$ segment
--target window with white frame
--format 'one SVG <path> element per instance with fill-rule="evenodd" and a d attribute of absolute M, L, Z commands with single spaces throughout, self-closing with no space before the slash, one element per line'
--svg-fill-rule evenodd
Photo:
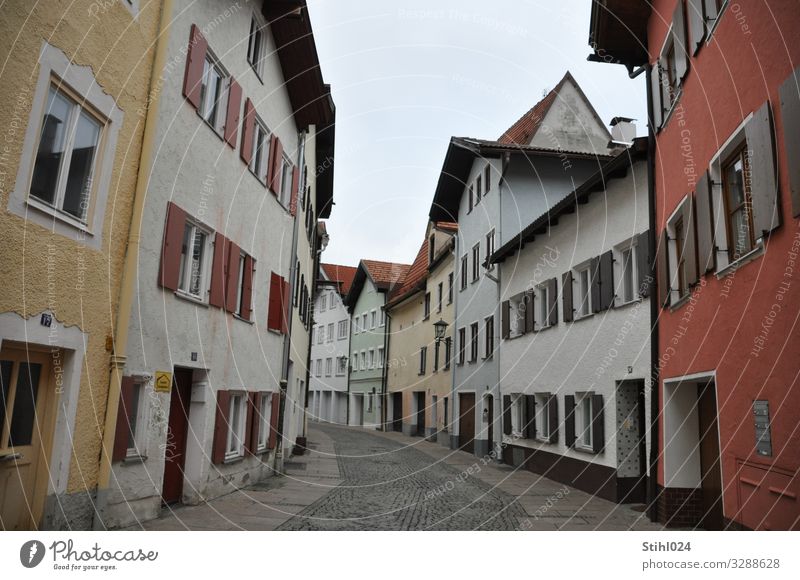
<path fill-rule="evenodd" d="M 317 331 L 317 343 L 321 345 L 324 341 L 325 335 L 325 327 L 321 325 L 319 325 Z"/>
<path fill-rule="evenodd" d="M 636 246 L 630 242 L 619 247 L 617 260 L 618 266 L 618 276 L 619 284 L 616 295 L 618 304 L 626 304 L 638 299 L 637 278 L 638 274 L 637 269 L 637 265 Z"/>
<path fill-rule="evenodd" d="M 539 441 L 549 442 L 550 433 L 549 412 L 548 402 L 550 398 L 550 393 L 535 393 L 535 415 L 536 437 Z"/>
<path fill-rule="evenodd" d="M 315 373 L 317 377 L 321 377 L 322 375 L 322 359 L 317 359 L 316 364 L 316 373 Z"/>
<path fill-rule="evenodd" d="M 292 178 L 292 163 L 284 156 L 280 170 L 281 172 L 281 187 L 279 197 L 280 202 L 283 206 L 288 208 L 291 200 Z"/>
<path fill-rule="evenodd" d="M 369 314 L 366 313 L 362 314 L 361 327 L 363 331 L 367 331 L 368 327 L 368 315 Z"/>
<path fill-rule="evenodd" d="M 136 382 L 133 386 L 129 403 L 125 406 L 125 410 L 128 420 L 128 439 L 126 457 L 144 457 L 146 453 L 147 419 L 147 411 L 146 384 L 143 382 Z"/>
<path fill-rule="evenodd" d="M 358 334 L 360 333 L 359 322 L 359 317 L 355 317 L 353 320 L 352 325 L 352 330 L 353 334 Z"/>
<path fill-rule="evenodd" d="M 337 363 L 336 376 L 344 376 L 347 371 L 347 360 L 345 356 L 337 357 Z"/>
<path fill-rule="evenodd" d="M 367 360 L 366 364 L 368 369 L 373 369 L 374 367 L 374 349 L 370 348 L 367 352 Z"/>
<path fill-rule="evenodd" d="M 323 293 L 320 297 L 320 301 L 319 312 L 323 312 L 326 310 L 327 306 L 327 294 Z"/>
<path fill-rule="evenodd" d="M 521 292 L 509 298 L 509 337 L 514 338 L 525 334 L 526 330 L 526 311 L 528 306 L 525 297 L 526 292 Z"/>
<path fill-rule="evenodd" d="M 204 291 L 206 287 L 205 281 L 207 266 L 207 245 L 210 238 L 209 231 L 195 222 L 187 219 L 184 230 L 180 263 L 178 287 L 179 291 L 201 300 L 205 300 Z"/>
<path fill-rule="evenodd" d="M 480 245 L 479 243 L 472 247 L 472 280 L 473 282 L 478 280 L 480 276 Z"/>
<path fill-rule="evenodd" d="M 576 393 L 575 398 L 576 408 L 575 406 L 576 446 L 589 450 L 593 450 L 593 435 L 592 431 L 593 413 L 593 392 L 585 392 L 583 393 Z"/>
<path fill-rule="evenodd" d="M 494 316 L 490 316 L 485 319 L 484 324 L 485 331 L 484 333 L 485 341 L 484 358 L 488 359 L 492 357 L 494 353 Z"/>
<path fill-rule="evenodd" d="M 468 255 L 464 254 L 461 258 L 460 273 L 460 289 L 463 290 L 467 287 L 468 279 Z"/>
<path fill-rule="evenodd" d="M 86 101 L 74 96 L 61 86 L 57 87 L 51 84 L 41 126 L 36 156 L 29 191 L 30 197 L 53 209 L 61 215 L 84 224 L 88 222 L 99 147 L 106 121 L 78 103 Z"/>
<path fill-rule="evenodd" d="M 267 450 L 269 438 L 271 411 L 271 406 L 272 398 L 269 393 L 263 392 L 261 395 L 258 412 L 259 414 L 257 418 L 258 426 L 257 452 L 263 452 Z"/>
<path fill-rule="evenodd" d="M 466 327 L 458 328 L 458 355 L 457 364 L 462 366 L 465 362 L 466 356 Z"/>
<path fill-rule="evenodd" d="M 538 316 L 536 320 L 536 325 L 540 328 L 545 328 L 549 326 L 550 318 L 550 314 L 549 309 L 550 305 L 549 296 L 549 288 L 547 284 L 542 284 L 536 287 L 536 300 L 538 303 Z"/>
<path fill-rule="evenodd" d="M 477 322 L 470 324 L 470 357 L 469 362 L 475 362 L 478 360 L 479 352 L 479 326 Z"/>
<path fill-rule="evenodd" d="M 332 343 L 334 339 L 334 324 L 330 322 L 327 326 L 327 341 L 328 343 Z"/>
<path fill-rule="evenodd" d="M 424 296 L 424 305 L 423 320 L 427 320 L 430 316 L 431 306 L 431 296 L 428 291 Z"/>
<path fill-rule="evenodd" d="M 452 303 L 454 294 L 453 290 L 454 288 L 454 273 L 450 272 L 448 275 L 448 296 L 447 301 L 448 305 Z"/>
<path fill-rule="evenodd" d="M 382 308 L 380 311 L 380 327 L 384 327 L 385 325 L 385 312 Z"/>
<path fill-rule="evenodd" d="M 332 357 L 328 357 L 330 358 L 326 358 L 325 369 L 325 373 L 326 377 L 328 377 L 332 376 L 333 370 L 333 361 Z"/>
<path fill-rule="evenodd" d="M 379 368 L 383 368 L 384 364 L 384 348 L 382 347 L 378 347 L 377 352 L 377 367 Z"/>
<path fill-rule="evenodd" d="M 370 313 L 370 327 L 371 329 L 375 329 L 378 323 L 377 318 L 377 310 L 372 310 Z"/>
<path fill-rule="evenodd" d="M 243 392 L 230 393 L 228 421 L 228 430 L 225 457 L 226 460 L 235 459 L 244 455 L 245 415 L 246 396 Z"/>
<path fill-rule="evenodd" d="M 235 313 L 240 317 L 245 318 L 249 318 L 249 312 L 244 312 L 243 310 L 246 302 L 245 297 L 245 293 L 249 290 L 244 286 L 244 281 L 246 261 L 246 257 L 244 253 L 240 253 L 238 264 L 237 296 L 237 298 Z"/>
<path fill-rule="evenodd" d="M 427 346 L 420 347 L 419 356 L 419 365 L 418 374 L 423 376 L 426 372 L 427 360 Z"/>
<path fill-rule="evenodd" d="M 525 411 L 524 407 L 525 403 L 525 398 L 523 394 L 516 393 L 518 394 L 511 394 L 511 421 L 512 431 L 511 436 L 518 439 L 523 437 L 525 417 Z"/>
<path fill-rule="evenodd" d="M 362 350 L 360 353 L 360 366 L 361 370 L 367 370 L 366 361 L 366 351 Z"/>
<path fill-rule="evenodd" d="M 264 184 L 266 184 L 268 163 L 269 161 L 269 138 L 270 134 L 262 120 L 256 116 L 253 128 L 253 134 L 252 155 L 249 166 L 250 171 Z"/>
<path fill-rule="evenodd" d="M 495 231 L 493 228 L 486 236 L 486 261 L 487 265 L 490 258 L 495 250 Z"/>
<path fill-rule="evenodd" d="M 343 320 L 338 322 L 338 338 L 339 340 L 347 338 L 347 332 L 348 320 Z"/>
<path fill-rule="evenodd" d="M 589 264 L 576 270 L 575 278 L 576 280 L 575 311 L 576 317 L 583 317 L 592 314 L 591 305 L 591 270 Z"/>
<path fill-rule="evenodd" d="M 223 132 L 227 106 L 229 76 L 209 50 L 206 56 L 201 86 L 201 101 L 199 110 L 202 118 L 219 134 Z"/>
<path fill-rule="evenodd" d="M 254 13 L 251 19 L 251 23 L 248 44 L 247 60 L 260 79 L 263 74 L 263 62 L 266 49 L 266 34 L 267 28 L 262 22 L 258 16 Z"/>

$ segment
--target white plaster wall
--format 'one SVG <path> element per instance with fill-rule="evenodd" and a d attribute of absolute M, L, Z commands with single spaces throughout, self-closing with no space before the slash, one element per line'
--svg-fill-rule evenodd
<path fill-rule="evenodd" d="M 562 275 L 574 266 L 600 254 L 648 229 L 648 211 L 645 161 L 637 163 L 624 179 L 613 179 L 607 183 L 607 193 L 595 192 L 586 205 L 579 205 L 576 213 L 561 216 L 557 225 L 501 264 L 500 269 L 504 300 L 552 277 L 558 277 L 559 324 L 555 327 L 503 341 L 500 350 L 501 382 L 503 394 L 548 392 L 558 395 L 560 429 L 558 444 L 546 444 L 520 439 L 514 443 L 616 468 L 615 414 L 614 397 L 616 381 L 645 379 L 645 394 L 649 401 L 650 348 L 649 343 L 649 303 L 646 299 L 570 323 L 563 323 Z M 589 390 L 604 395 L 605 451 L 597 455 L 584 453 L 564 447 L 564 412 L 563 396 Z M 649 424 L 649 404 L 646 399 L 647 424 Z"/>
<path fill-rule="evenodd" d="M 325 342 L 319 344 L 316 338 L 316 329 L 314 335 L 314 342 L 311 347 L 312 373 L 310 381 L 310 391 L 328 391 L 347 392 L 347 374 L 336 376 L 337 358 L 342 357 L 349 357 L 350 316 L 339 294 L 331 285 L 320 285 L 315 300 L 315 327 L 325 327 Z M 347 321 L 348 332 L 342 339 L 338 339 L 338 323 L 343 320 Z M 329 377 L 325 376 L 325 361 L 328 357 L 333 359 L 333 374 Z M 328 324 L 333 324 L 334 336 L 332 343 L 327 342 L 327 330 Z M 322 359 L 322 377 L 315 376 L 317 359 Z M 322 294 L 326 296 L 327 308 L 323 311 L 319 308 Z"/>

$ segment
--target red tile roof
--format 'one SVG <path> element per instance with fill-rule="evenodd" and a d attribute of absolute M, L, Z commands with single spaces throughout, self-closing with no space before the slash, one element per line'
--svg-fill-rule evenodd
<path fill-rule="evenodd" d="M 544 118 L 552 105 L 555 101 L 562 86 L 568 78 L 574 80 L 568 71 L 560 82 L 541 100 L 508 129 L 503 134 L 498 141 L 505 144 L 529 145 L 534 136 L 539 129 Z"/>
<path fill-rule="evenodd" d="M 428 239 L 424 240 L 414 261 L 405 275 L 390 293 L 388 297 L 388 302 L 393 303 L 398 302 L 415 291 L 419 289 L 420 285 L 425 282 L 428 268 L 428 248 L 429 244 Z"/>
<path fill-rule="evenodd" d="M 341 295 L 345 295 L 348 293 L 357 269 L 356 267 L 346 266 L 333 264 L 321 263 L 320 266 L 324 271 L 329 280 L 334 281 L 338 283 L 338 290 Z"/>
<path fill-rule="evenodd" d="M 390 290 L 399 280 L 403 278 L 411 265 L 371 260 L 365 260 L 361 260 L 372 279 L 379 289 L 384 290 Z"/>

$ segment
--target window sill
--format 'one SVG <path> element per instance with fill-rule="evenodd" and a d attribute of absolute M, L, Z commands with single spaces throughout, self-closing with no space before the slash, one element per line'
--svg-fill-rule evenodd
<path fill-rule="evenodd" d="M 86 224 L 71 216 L 71 215 L 59 210 L 52 206 L 28 195 L 25 200 L 27 206 L 54 218 L 74 229 L 82 232 L 90 236 L 95 236 Z"/>
<path fill-rule="evenodd" d="M 207 308 L 209 307 L 209 304 L 198 297 L 190 294 L 180 290 L 174 291 L 174 294 L 177 298 L 190 302 L 202 307 Z"/>
<path fill-rule="evenodd" d="M 240 315 L 233 312 L 232 316 L 236 319 L 248 324 L 253 325 L 254 321 L 247 319 L 246 319 Z"/>
<path fill-rule="evenodd" d="M 473 278 L 470 283 L 471 284 L 475 284 L 473 283 L 479 282 L 480 278 L 480 277 L 476 278 Z"/>
<path fill-rule="evenodd" d="M 678 310 L 690 301 L 692 293 L 690 288 L 674 302 L 670 298 L 670 304 L 669 309 L 671 313 Z"/>
<path fill-rule="evenodd" d="M 679 86 L 674 99 L 669 108 L 664 114 L 661 126 L 659 130 L 664 130 L 669 122 L 673 113 L 676 109 L 679 102 L 682 96 L 682 84 Z"/>
<path fill-rule="evenodd" d="M 594 313 L 591 313 L 587 314 L 578 316 L 574 316 L 573 321 L 573 322 L 577 322 L 585 320 L 590 319 L 594 316 Z"/>
<path fill-rule="evenodd" d="M 740 257 L 736 261 L 731 262 L 716 272 L 717 279 L 721 279 L 761 256 L 765 253 L 764 247 L 763 242 L 757 242 L 754 248 L 749 252 Z"/>
<path fill-rule="evenodd" d="M 550 438 L 537 437 L 534 440 L 539 443 L 544 444 L 550 445 L 555 444 L 548 439 Z"/>
<path fill-rule="evenodd" d="M 196 112 L 197 116 L 202 120 L 203 124 L 209 128 L 220 140 L 224 142 L 225 140 L 223 135 L 223 131 L 218 131 L 217 128 L 212 125 L 208 120 L 204 118 L 199 109 L 197 109 Z M 227 110 L 227 101 L 225 107 L 225 110 Z"/>
<path fill-rule="evenodd" d="M 640 297 L 627 301 L 623 301 L 615 302 L 614 309 L 620 309 L 639 303 L 643 302 L 643 299 Z"/>
<path fill-rule="evenodd" d="M 127 465 L 143 464 L 147 459 L 147 455 L 133 454 L 127 456 L 122 460 L 122 464 Z"/>
<path fill-rule="evenodd" d="M 239 455 L 231 456 L 226 456 L 223 461 L 223 464 L 227 465 L 232 464 L 234 464 L 240 462 L 244 460 L 244 455 L 240 454 Z"/>
<path fill-rule="evenodd" d="M 489 355 L 482 358 L 483 361 L 489 361 L 493 359 L 493 355 Z"/>
<path fill-rule="evenodd" d="M 596 455 L 596 454 L 592 447 L 588 447 L 584 445 L 580 445 L 576 444 L 573 448 L 576 452 L 578 452 L 586 454 Z"/>

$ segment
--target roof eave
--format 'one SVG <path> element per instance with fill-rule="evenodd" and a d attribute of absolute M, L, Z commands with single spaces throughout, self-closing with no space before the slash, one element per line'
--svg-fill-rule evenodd
<path fill-rule="evenodd" d="M 639 0 L 593 0 L 591 14 L 589 44 L 593 51 L 588 58 L 593 61 L 625 65 L 630 69 L 648 64 L 649 60 L 647 37 L 647 25 L 652 9 L 650 2 L 643 2 Z"/>

